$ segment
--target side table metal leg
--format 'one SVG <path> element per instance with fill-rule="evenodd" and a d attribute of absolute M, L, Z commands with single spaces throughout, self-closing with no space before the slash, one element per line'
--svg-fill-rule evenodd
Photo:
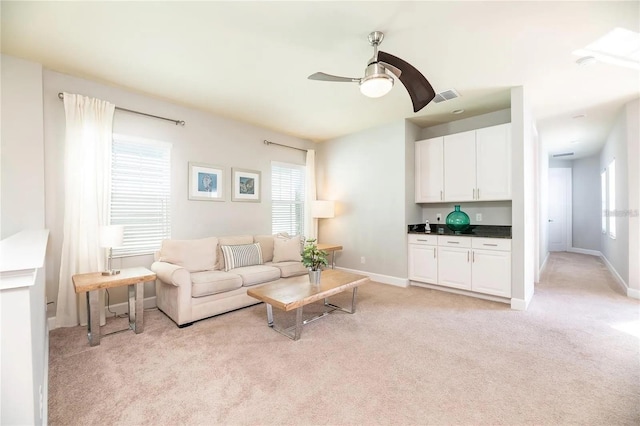
<path fill-rule="evenodd" d="M 95 290 L 87 292 L 87 314 L 88 338 L 90 346 L 96 346 L 100 344 L 100 323 L 99 300 L 99 290 Z"/>
<path fill-rule="evenodd" d="M 351 313 L 352 314 L 356 312 L 356 301 L 357 291 L 358 287 L 357 286 L 353 288 L 352 299 L 351 305 L 352 305 L 350 314 Z"/>
<path fill-rule="evenodd" d="M 134 292 L 134 299 L 135 305 L 133 310 L 134 314 L 133 320 L 133 324 L 131 324 L 132 319 L 130 315 L 130 327 L 134 330 L 136 334 L 142 333 L 144 330 L 144 316 L 143 318 L 144 309 L 143 305 L 144 299 L 144 283 L 137 283 L 137 284 L 129 286 L 129 299 L 130 313 L 131 311 L 131 293 Z"/>
<path fill-rule="evenodd" d="M 295 332 L 293 341 L 294 340 L 299 340 L 299 339 L 301 335 L 303 325 L 302 316 L 303 312 L 303 308 L 302 306 L 296 309 L 296 317 Z"/>

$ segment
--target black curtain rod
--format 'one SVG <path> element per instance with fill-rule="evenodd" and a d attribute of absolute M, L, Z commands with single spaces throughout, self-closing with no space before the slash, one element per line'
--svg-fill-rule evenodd
<path fill-rule="evenodd" d="M 266 140 L 265 140 L 262 142 L 266 145 L 275 145 L 288 148 L 297 150 L 305 152 L 309 151 L 308 150 L 291 146 L 277 143 Z"/>
<path fill-rule="evenodd" d="M 175 125 L 185 126 L 185 121 L 172 119 L 141 112 L 120 107 L 115 106 L 115 109 L 136 114 L 163 120 L 168 121 L 175 123 Z M 60 92 L 58 95 L 59 99 L 63 100 L 64 98 L 64 93 Z"/>

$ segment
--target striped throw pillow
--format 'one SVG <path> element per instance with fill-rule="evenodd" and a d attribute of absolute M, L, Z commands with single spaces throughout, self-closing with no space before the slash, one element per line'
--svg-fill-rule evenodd
<path fill-rule="evenodd" d="M 224 257 L 225 267 L 225 271 L 245 266 L 258 265 L 263 264 L 262 252 L 259 243 L 253 243 L 255 244 L 237 245 L 221 245 L 221 249 Z"/>

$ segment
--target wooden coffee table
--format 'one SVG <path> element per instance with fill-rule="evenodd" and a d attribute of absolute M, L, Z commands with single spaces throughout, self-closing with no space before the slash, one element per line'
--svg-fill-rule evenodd
<path fill-rule="evenodd" d="M 369 277 L 339 270 L 329 269 L 323 271 L 321 275 L 321 282 L 317 286 L 310 284 L 308 275 L 299 276 L 284 281 L 271 283 L 255 288 L 251 288 L 247 291 L 248 295 L 264 302 L 267 307 L 267 316 L 268 326 L 282 334 L 294 340 L 298 340 L 301 335 L 303 325 L 326 316 L 335 311 L 340 311 L 352 314 L 356 311 L 357 287 L 369 281 Z M 272 306 L 284 311 L 296 310 L 296 322 L 294 326 L 286 328 L 282 328 L 274 324 Z M 326 309 L 321 315 L 302 321 L 303 306 L 323 299 Z M 350 310 L 330 303 L 326 298 L 350 289 L 353 291 Z"/>

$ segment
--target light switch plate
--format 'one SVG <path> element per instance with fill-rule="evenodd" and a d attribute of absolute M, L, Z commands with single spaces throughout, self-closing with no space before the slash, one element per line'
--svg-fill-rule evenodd
<path fill-rule="evenodd" d="M 476 220 L 477 222 L 481 222 L 482 220 L 482 215 L 481 213 L 477 213 L 476 216 Z"/>

